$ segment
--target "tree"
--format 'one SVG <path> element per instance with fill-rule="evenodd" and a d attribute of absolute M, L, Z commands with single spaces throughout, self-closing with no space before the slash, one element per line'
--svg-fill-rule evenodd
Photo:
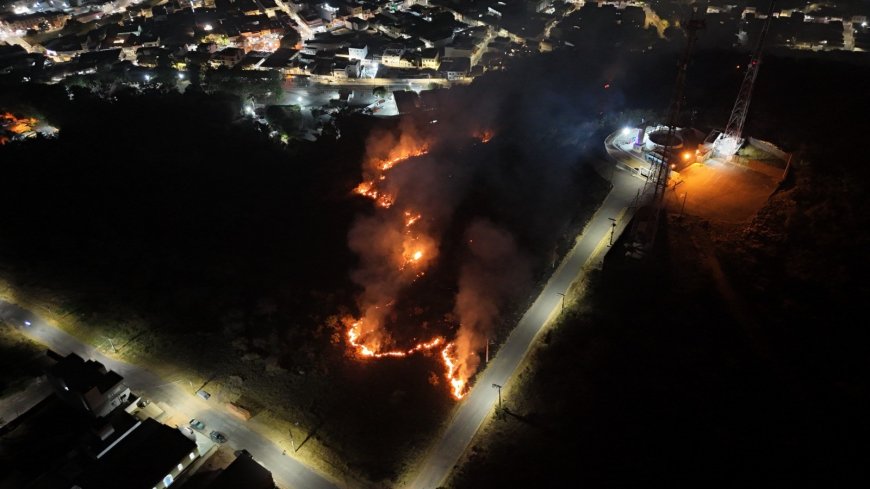
<path fill-rule="evenodd" d="M 287 33 L 281 38 L 280 43 L 280 48 L 285 48 L 292 49 L 301 41 L 301 37 L 297 30 L 289 27 Z"/>

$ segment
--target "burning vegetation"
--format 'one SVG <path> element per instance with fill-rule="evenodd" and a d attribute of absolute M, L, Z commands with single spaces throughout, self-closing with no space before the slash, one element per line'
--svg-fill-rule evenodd
<path fill-rule="evenodd" d="M 0 144 L 5 144 L 11 139 L 17 139 L 36 136 L 37 132 L 45 136 L 51 136 L 56 135 L 57 129 L 51 126 L 41 122 L 35 117 L 18 117 L 14 114 L 10 112 L 0 112 Z"/>
<path fill-rule="evenodd" d="M 444 336 L 427 333 L 428 337 L 408 346 L 401 346 L 389 330 L 398 296 L 432 267 L 439 253 L 439 231 L 449 218 L 450 210 L 427 208 L 428 201 L 408 186 L 408 179 L 393 179 L 396 167 L 419 164 L 418 158 L 428 155 L 433 142 L 418 133 L 412 126 L 404 124 L 398 136 L 388 133 L 378 133 L 369 138 L 363 170 L 363 181 L 355 187 L 354 192 L 373 201 L 376 206 L 375 214 L 358 217 L 349 234 L 349 246 L 360 258 L 360 265 L 352 274 L 352 279 L 363 288 L 357 299 L 360 316 L 343 318 L 347 342 L 354 354 L 362 358 L 400 357 L 439 350 L 437 357 L 443 365 L 445 379 L 454 398 L 461 399 L 467 392 L 469 379 L 477 370 L 479 363 L 477 351 L 484 346 L 492 319 L 497 312 L 497 307 L 467 274 L 482 271 L 480 253 L 491 244 L 493 235 L 512 243 L 508 234 L 487 223 L 474 223 L 469 230 L 469 242 L 474 262 L 464 267 L 454 313 L 459 320 L 457 337 L 451 341 Z M 492 131 L 476 131 L 472 136 L 485 143 L 493 137 Z M 505 260 L 503 253 L 497 251 L 492 260 Z M 411 168 L 412 179 L 418 177 Z"/>

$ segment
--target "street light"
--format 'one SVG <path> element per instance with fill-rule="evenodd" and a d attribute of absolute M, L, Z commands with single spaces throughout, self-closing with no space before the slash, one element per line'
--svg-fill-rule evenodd
<path fill-rule="evenodd" d="M 497 384 L 493 383 L 492 387 L 497 389 L 498 391 L 498 410 L 501 411 L 502 407 L 501 393 L 502 385 Z"/>
<path fill-rule="evenodd" d="M 609 243 L 608 247 L 613 245 L 613 240 L 615 231 L 616 223 L 616 219 L 614 218 L 607 218 L 612 221 L 610 237 Z"/>

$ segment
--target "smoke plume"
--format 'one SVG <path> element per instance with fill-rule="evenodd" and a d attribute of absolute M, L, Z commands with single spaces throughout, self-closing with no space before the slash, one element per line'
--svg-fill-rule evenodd
<path fill-rule="evenodd" d="M 476 372 L 480 361 L 478 352 L 484 349 L 494 326 L 494 321 L 504 303 L 512 297 L 527 284 L 531 275 L 528 261 L 522 257 L 511 234 L 487 220 L 480 219 L 471 223 L 466 232 L 469 255 L 461 269 L 454 311 L 461 323 L 455 340 L 458 368 L 457 373 L 459 378 L 467 380 Z"/>

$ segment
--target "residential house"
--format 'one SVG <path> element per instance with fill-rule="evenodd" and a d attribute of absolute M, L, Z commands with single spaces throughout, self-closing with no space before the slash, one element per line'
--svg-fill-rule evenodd
<path fill-rule="evenodd" d="M 96 462 L 76 478 L 72 488 L 83 489 L 115 489 L 119 487 L 126 489 L 163 489 L 170 486 L 190 465 L 199 455 L 196 442 L 187 437 L 180 430 L 161 424 L 150 417 L 135 424 L 113 443 L 98 454 Z"/>
<path fill-rule="evenodd" d="M 113 371 L 108 371 L 102 363 L 92 360 L 85 361 L 73 352 L 48 369 L 47 376 L 56 393 L 63 401 L 77 409 L 86 411 L 95 417 L 103 417 L 119 406 L 127 401 L 130 395 L 130 390 L 123 382 L 123 377 Z M 108 53 L 117 60 L 120 50 L 112 50 Z"/>
<path fill-rule="evenodd" d="M 248 453 L 244 453 L 236 457 L 232 463 L 220 472 L 206 489 L 236 489 L 240 488 L 251 489 L 275 489 L 275 484 L 271 472 L 258 463 Z"/>

